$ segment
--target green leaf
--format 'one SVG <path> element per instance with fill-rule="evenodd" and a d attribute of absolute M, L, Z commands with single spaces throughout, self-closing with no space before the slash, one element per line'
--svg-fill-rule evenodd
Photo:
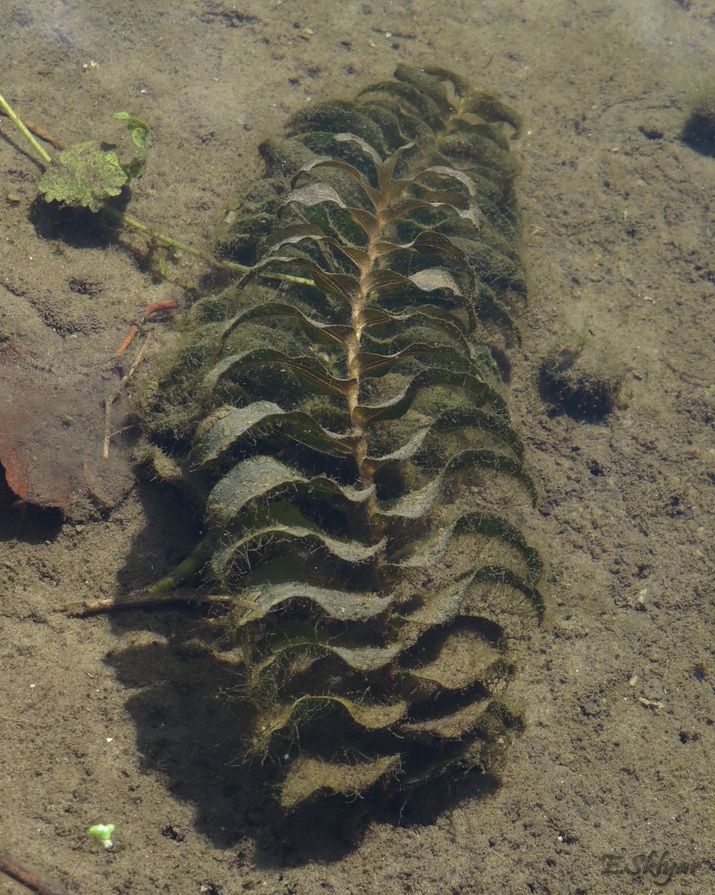
<path fill-rule="evenodd" d="M 442 345 L 417 344 L 410 345 L 396 353 L 388 355 L 366 352 L 361 352 L 355 357 L 359 368 L 360 374 L 366 376 L 382 376 L 390 372 L 395 365 L 405 358 L 418 357 L 436 357 L 452 370 L 469 371 L 472 367 L 469 357 L 465 357 L 458 350 Z"/>
<path fill-rule="evenodd" d="M 372 457 L 368 456 L 364 461 L 366 470 L 372 475 L 377 471 L 386 467 L 399 464 L 414 457 L 423 446 L 426 438 L 429 432 L 429 427 L 425 427 L 417 432 L 410 440 L 396 449 L 388 453 L 378 457 Z"/>
<path fill-rule="evenodd" d="M 386 518 L 397 517 L 404 519 L 418 519 L 426 515 L 432 507 L 440 492 L 443 477 L 441 474 L 423 488 L 413 490 L 408 494 L 396 500 L 379 502 L 378 511 L 379 515 Z"/>
<path fill-rule="evenodd" d="M 496 471 L 512 477 L 522 484 L 535 504 L 537 495 L 533 481 L 524 467 L 520 462 L 497 452 L 489 450 L 469 450 L 461 453 L 451 460 L 448 467 L 451 471 L 471 467 Z"/>
<path fill-rule="evenodd" d="M 382 198 L 381 192 L 372 187 L 357 168 L 340 159 L 331 157 L 315 159 L 299 169 L 292 180 L 291 185 L 295 193 L 295 185 L 302 175 L 309 173 L 319 168 L 333 168 L 346 174 L 356 181 L 375 206 L 379 204 Z M 298 201 L 295 199 L 291 199 L 292 193 L 290 193 L 287 201 Z M 303 199 L 301 204 L 307 204 Z M 330 201 L 336 201 L 332 197 Z"/>
<path fill-rule="evenodd" d="M 376 168 L 383 162 L 379 154 L 370 143 L 353 133 L 343 132 L 334 135 L 334 139 L 338 142 L 347 142 L 352 143 L 360 147 L 371 159 Z M 406 146 L 403 150 L 408 148 L 412 147 Z"/>
<path fill-rule="evenodd" d="M 353 103 L 337 101 L 332 101 L 309 106 L 296 114 L 291 119 L 289 125 L 292 132 L 320 131 L 333 135 L 346 131 L 365 134 L 374 145 L 380 145 L 382 137 L 379 127 Z"/>
<path fill-rule="evenodd" d="M 521 117 L 510 107 L 506 105 L 500 97 L 493 93 L 479 92 L 467 98 L 460 104 L 460 114 L 472 113 L 478 115 L 488 122 L 505 122 L 511 125 L 518 134 L 522 126 Z"/>
<path fill-rule="evenodd" d="M 259 549 L 269 544 L 286 543 L 290 548 L 297 549 L 299 543 L 308 551 L 318 547 L 334 557 L 347 563 L 358 565 L 375 558 L 382 553 L 385 545 L 384 539 L 374 545 L 363 545 L 355 541 L 346 541 L 331 537 L 323 532 L 303 525 L 274 522 L 234 540 L 228 538 L 216 551 L 212 560 L 212 566 L 219 578 L 225 578 L 238 558 L 250 550 Z"/>
<path fill-rule="evenodd" d="M 213 526 L 226 527 L 240 514 L 248 502 L 261 498 L 278 488 L 296 482 L 306 482 L 304 477 L 273 458 L 260 456 L 247 459 L 234 466 L 214 487 L 209 495 L 207 503 L 207 516 Z"/>
<path fill-rule="evenodd" d="M 533 585 L 526 581 L 512 569 L 498 565 L 493 564 L 482 567 L 471 578 L 471 583 L 478 583 L 489 582 L 503 587 L 507 587 L 521 594 L 527 607 L 541 620 L 546 608 L 542 594 Z M 475 604 L 474 611 L 478 608 Z"/>
<path fill-rule="evenodd" d="M 417 642 L 424 632 L 445 626 L 452 622 L 460 615 L 462 606 L 471 585 L 471 580 L 460 580 L 454 581 L 448 581 L 446 585 L 430 589 L 416 607 L 402 612 L 401 617 L 407 622 L 413 641 Z M 405 633 L 401 631 L 403 640 L 405 639 Z"/>
<path fill-rule="evenodd" d="M 318 394 L 332 394 L 344 397 L 353 385 L 353 379 L 340 379 L 332 376 L 320 362 L 310 357 L 294 358 L 271 348 L 258 348 L 227 357 L 214 367 L 207 378 L 206 385 L 211 392 L 216 387 L 223 377 L 231 373 L 266 367 L 271 367 L 279 371 L 285 368 L 292 369 L 312 391 Z"/>
<path fill-rule="evenodd" d="M 529 580 L 533 582 L 539 579 L 542 572 L 542 562 L 537 550 L 528 544 L 519 529 L 498 515 L 489 513 L 478 512 L 465 514 L 455 523 L 453 530 L 455 534 L 475 533 L 502 540 L 521 553 L 524 560 Z"/>
<path fill-rule="evenodd" d="M 415 181 L 428 178 L 435 175 L 441 177 L 445 177 L 457 180 L 465 186 L 468 192 L 470 197 L 475 196 L 477 191 L 476 185 L 473 179 L 463 172 L 455 168 L 447 166 L 432 166 L 423 170 L 416 175 L 414 179 Z M 450 194 L 456 196 L 459 194 Z"/>
<path fill-rule="evenodd" d="M 524 452 L 523 444 L 519 436 L 504 418 L 475 408 L 463 410 L 448 411 L 440 415 L 433 423 L 430 431 L 436 435 L 446 432 L 453 432 L 459 429 L 468 427 L 482 430 L 503 442 L 510 447 L 518 460 L 522 461 Z"/>
<path fill-rule="evenodd" d="M 280 805 L 284 810 L 289 811 L 314 800 L 321 794 L 338 794 L 354 799 L 381 780 L 387 780 L 397 775 L 400 768 L 400 757 L 395 755 L 385 756 L 369 761 L 332 762 L 314 758 L 307 754 L 301 754 L 290 764 L 280 789 Z"/>
<path fill-rule="evenodd" d="M 471 356 L 474 350 L 474 346 L 468 339 L 463 326 L 454 312 L 428 304 L 419 306 L 399 314 L 394 314 L 380 308 L 372 307 L 365 310 L 364 315 L 364 322 L 365 330 L 387 324 L 393 324 L 401 330 L 400 324 L 421 323 L 432 329 L 437 329 L 449 336 L 451 340 L 460 345 L 466 356 Z"/>
<path fill-rule="evenodd" d="M 453 274 L 442 268 L 430 268 L 418 272 L 412 275 L 408 279 L 422 291 L 433 291 L 442 289 L 450 291 L 457 295 L 462 296 L 463 292 Z"/>
<path fill-rule="evenodd" d="M 440 561 L 448 549 L 453 538 L 460 535 L 469 534 L 491 538 L 503 542 L 508 548 L 521 556 L 525 571 L 531 581 L 536 580 L 541 572 L 541 562 L 537 551 L 529 546 L 517 528 L 497 514 L 483 512 L 465 513 L 452 524 L 439 530 L 420 543 L 413 545 L 409 557 L 397 560 L 397 565 L 402 568 L 416 568 L 429 567 Z"/>
<path fill-rule="evenodd" d="M 394 501 L 382 501 L 379 505 L 379 515 L 386 517 L 400 517 L 406 519 L 417 519 L 429 512 L 438 496 L 444 479 L 464 469 L 493 469 L 515 477 L 533 496 L 534 490 L 533 483 L 521 464 L 510 458 L 490 450 L 470 450 L 461 452 L 451 459 L 440 473 L 428 484 Z M 452 535 L 470 531 L 495 537 L 499 537 L 517 547 L 523 554 L 530 572 L 537 577 L 541 570 L 538 552 L 527 545 L 519 531 L 500 517 L 482 513 L 465 515 L 450 529 L 444 533 L 444 542 L 438 537 L 436 544 L 446 546 Z M 443 552 L 442 546 L 437 546 L 436 559 L 440 558 Z"/>
<path fill-rule="evenodd" d="M 127 128 L 130 130 L 134 144 L 141 150 L 146 151 L 148 140 L 147 136 L 149 131 L 149 126 L 141 120 L 125 112 L 113 113 L 113 118 L 120 120 L 124 120 L 127 124 Z"/>
<path fill-rule="evenodd" d="M 103 150 L 97 141 L 85 141 L 60 152 L 55 156 L 38 184 L 38 190 L 44 197 L 47 202 L 56 201 L 68 206 L 88 208 L 91 212 L 99 212 L 107 199 L 118 195 L 129 180 L 129 176 L 120 163 L 115 150 Z"/>
<path fill-rule="evenodd" d="M 254 456 L 238 463 L 216 484 L 209 495 L 207 503 L 207 515 L 212 525 L 227 527 L 241 514 L 249 503 L 259 500 L 267 503 L 275 498 L 276 493 L 283 495 L 287 489 L 293 494 L 308 494 L 317 498 L 340 497 L 353 504 L 363 503 L 375 493 L 374 485 L 363 490 L 340 484 L 325 476 L 308 477 L 269 456 Z"/>
<path fill-rule="evenodd" d="M 294 319 L 301 323 L 303 329 L 317 341 L 325 343 L 335 342 L 344 345 L 352 330 L 350 326 L 343 324 L 331 324 L 325 323 L 313 317 L 309 317 L 301 310 L 286 302 L 267 302 L 249 309 L 235 317 L 226 327 L 222 335 L 222 343 L 242 324 L 248 321 L 283 317 Z"/>
<path fill-rule="evenodd" d="M 137 150 L 137 152 L 133 160 L 127 164 L 123 165 L 125 171 L 130 179 L 138 178 L 143 173 L 149 142 L 149 126 L 141 120 L 132 116 L 125 112 L 118 112 L 113 115 L 114 119 L 124 120 L 131 135 L 132 140 Z"/>
<path fill-rule="evenodd" d="M 395 150 L 390 157 L 386 159 L 384 163 L 376 165 L 376 172 L 379 190 L 384 195 L 388 202 L 392 202 L 396 198 L 413 182 L 413 178 L 402 179 L 395 181 L 393 177 L 395 169 L 404 154 L 414 148 L 415 143 L 410 141 L 404 143 Z"/>
<path fill-rule="evenodd" d="M 395 76 L 398 80 L 406 80 L 409 82 L 414 83 L 418 75 L 425 75 L 430 76 L 433 81 L 441 82 L 445 81 L 452 84 L 458 96 L 471 95 L 474 91 L 470 82 L 465 78 L 447 69 L 436 66 L 426 66 L 422 67 L 418 70 L 401 63 L 396 67 Z"/>
<path fill-rule="evenodd" d="M 415 679 L 433 684 L 444 690 L 462 690 L 479 682 L 484 682 L 490 679 L 500 679 L 508 676 L 508 666 L 504 660 L 503 652 L 487 640 L 484 635 L 472 626 L 457 624 L 445 630 L 428 632 L 417 645 L 418 651 L 427 642 L 426 652 L 430 657 L 429 661 L 422 663 L 419 668 L 409 670 L 408 675 Z"/>
<path fill-rule="evenodd" d="M 305 719 L 304 724 L 314 717 L 317 709 L 327 711 L 336 709 L 340 712 L 346 712 L 354 722 L 368 730 L 379 730 L 392 726 L 403 717 L 408 705 L 402 701 L 390 704 L 359 702 L 349 698 L 329 695 L 319 696 L 305 695 L 288 704 L 277 707 L 270 712 L 266 712 L 261 718 L 262 724 L 271 736 L 284 729 L 295 724 L 302 726 L 301 721 Z"/>
<path fill-rule="evenodd" d="M 196 434 L 193 449 L 194 456 L 200 466 L 206 466 L 216 461 L 242 441 L 255 441 L 259 433 L 272 434 L 281 433 L 296 442 L 331 456 L 341 457 L 354 455 L 356 438 L 351 434 L 343 435 L 329 431 L 317 423 L 307 414 L 300 411 L 284 411 L 277 405 L 268 401 L 256 401 L 241 409 L 224 404 L 203 421 Z"/>
<path fill-rule="evenodd" d="M 410 198 L 402 199 L 390 206 L 389 210 L 383 215 L 383 220 L 387 224 L 414 211 L 425 209 L 443 207 L 449 209 L 461 218 L 470 222 L 477 231 L 481 228 L 484 218 L 482 213 L 476 204 L 470 203 L 463 197 L 454 193 L 447 193 L 441 195 L 437 194 L 432 198 Z"/>
<path fill-rule="evenodd" d="M 350 303 L 356 299 L 360 291 L 360 284 L 356 277 L 344 274 L 328 272 L 316 262 L 308 258 L 294 257 L 282 257 L 270 256 L 254 267 L 252 274 L 258 273 L 263 269 L 279 263 L 286 263 L 294 269 L 308 273 L 314 282 L 315 286 L 326 294 L 339 296 L 346 299 Z"/>
<path fill-rule="evenodd" d="M 336 620 L 349 621 L 363 621 L 378 616 L 390 606 L 394 599 L 392 595 L 384 597 L 376 594 L 318 587 L 298 582 L 289 582 L 279 585 L 265 586 L 257 590 L 246 592 L 238 598 L 246 607 L 244 612 L 237 618 L 239 627 L 247 625 L 287 606 L 296 601 L 306 601 L 316 604 L 325 615 Z"/>
<path fill-rule="evenodd" d="M 375 405 L 358 405 L 355 409 L 354 415 L 363 424 L 379 420 L 393 420 L 402 417 L 411 406 L 417 396 L 423 389 L 435 386 L 450 386 L 461 390 L 470 395 L 477 405 L 488 403 L 492 405 L 496 412 L 506 417 L 507 411 L 503 398 L 492 387 L 482 380 L 469 374 L 439 369 L 431 369 L 418 373 L 404 390 L 393 398 Z"/>
<path fill-rule="evenodd" d="M 439 132 L 444 127 L 442 115 L 436 103 L 428 96 L 406 83 L 398 81 L 383 81 L 369 87 L 359 93 L 358 96 L 379 91 L 384 92 L 405 100 L 418 111 L 420 115 L 435 132 Z"/>
<path fill-rule="evenodd" d="M 406 738 L 431 744 L 437 740 L 441 741 L 448 740 L 461 741 L 473 734 L 482 721 L 491 704 L 491 699 L 487 698 L 470 703 L 460 710 L 441 716 L 423 721 L 400 724 L 399 729 Z M 494 663 L 494 669 L 499 670 L 500 666 L 504 667 L 505 663 L 501 660 Z M 509 675 L 500 675 L 507 678 Z M 435 773 L 433 769 L 431 777 Z"/>
<path fill-rule="evenodd" d="M 299 204 L 308 207 L 319 204 L 326 203 L 332 203 L 343 209 L 348 207 L 334 188 L 328 184 L 319 181 L 315 181 L 303 186 L 292 189 L 282 203 L 285 206 L 293 204 Z"/>

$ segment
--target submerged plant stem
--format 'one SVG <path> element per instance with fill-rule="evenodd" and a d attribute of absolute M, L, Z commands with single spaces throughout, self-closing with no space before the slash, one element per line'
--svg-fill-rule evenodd
<path fill-rule="evenodd" d="M 242 273 L 248 273 L 250 268 L 235 262 L 221 261 L 201 251 L 152 229 L 129 215 L 107 204 L 103 204 L 102 210 L 126 227 L 133 229 L 152 240 L 168 247 L 191 254 L 214 265 L 224 267 Z"/>
<path fill-rule="evenodd" d="M 47 152 L 38 142 L 23 122 L 0 93 L 0 106 L 4 112 L 12 121 L 30 143 L 46 164 L 51 163 L 51 157 Z"/>
<path fill-rule="evenodd" d="M 208 538 L 204 538 L 197 546 L 191 554 L 187 557 L 168 574 L 153 585 L 147 592 L 148 597 L 155 598 L 170 593 L 178 588 L 184 583 L 198 573 L 211 555 L 212 545 Z"/>

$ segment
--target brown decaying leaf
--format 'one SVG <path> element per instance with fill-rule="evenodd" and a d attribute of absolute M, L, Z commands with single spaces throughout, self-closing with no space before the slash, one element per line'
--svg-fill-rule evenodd
<path fill-rule="evenodd" d="M 65 517 L 69 514 L 74 500 L 88 490 L 96 501 L 105 502 L 104 493 L 105 473 L 116 474 L 115 464 L 102 466 L 100 457 L 103 425 L 102 397 L 107 388 L 106 382 L 49 369 L 8 345 L 0 353 L 0 461 L 8 487 L 20 502 L 57 510 Z"/>

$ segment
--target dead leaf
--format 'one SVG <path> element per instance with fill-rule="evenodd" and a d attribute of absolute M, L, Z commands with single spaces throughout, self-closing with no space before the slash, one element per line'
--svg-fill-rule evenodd
<path fill-rule="evenodd" d="M 69 514 L 73 503 L 89 490 L 92 496 L 106 476 L 116 476 L 118 465 L 101 461 L 104 416 L 102 400 L 112 384 L 96 375 L 91 377 L 51 368 L 7 345 L 0 353 L 0 460 L 8 487 L 19 500 L 43 508 L 58 509 L 64 518 Z M 125 485 L 130 472 L 125 459 L 123 480 Z M 101 488 L 102 494 L 113 489 Z"/>

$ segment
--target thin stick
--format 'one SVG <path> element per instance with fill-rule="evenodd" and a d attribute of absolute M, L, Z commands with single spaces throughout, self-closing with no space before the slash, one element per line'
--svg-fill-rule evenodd
<path fill-rule="evenodd" d="M 109 447 L 112 433 L 111 430 L 111 419 L 112 405 L 119 395 L 122 388 L 134 374 L 142 358 L 147 346 L 146 340 L 139 350 L 136 357 L 127 373 L 122 378 L 105 400 L 105 431 L 102 455 L 103 459 L 107 459 L 109 455 Z"/>
<path fill-rule="evenodd" d="M 204 595 L 198 594 L 194 591 L 177 590 L 172 593 L 153 595 L 149 592 L 133 596 L 120 600 L 116 600 L 111 598 L 79 601 L 60 606 L 61 611 L 72 617 L 84 617 L 125 610 L 138 610 L 175 605 L 185 606 L 190 605 L 218 604 L 225 605 L 231 602 L 232 597 L 224 595 Z"/>
<path fill-rule="evenodd" d="M 115 358 L 121 357 L 130 345 L 139 330 L 139 326 L 136 324 L 132 324 L 125 339 L 115 354 Z"/>
<path fill-rule="evenodd" d="M 7 854 L 0 854 L 0 872 L 4 873 L 12 878 L 21 884 L 39 895 L 68 895 L 67 890 L 55 883 L 51 882 L 18 863 Z"/>
<path fill-rule="evenodd" d="M 227 603 L 233 598 L 223 595 L 203 594 L 194 590 L 181 589 L 183 585 L 201 570 L 210 556 L 212 543 L 206 536 L 184 560 L 171 571 L 147 590 L 118 601 L 111 599 L 90 600 L 79 603 L 73 603 L 63 607 L 63 611 L 75 616 L 83 616 L 124 609 L 139 608 L 176 603 L 184 604 Z"/>
<path fill-rule="evenodd" d="M 231 261 L 220 259 L 158 232 L 125 213 L 106 203 L 102 205 L 102 210 L 126 227 L 133 229 L 150 240 L 180 251 L 193 255 L 214 266 L 246 274 L 250 273 L 253 268 Z M 308 278 L 299 277 L 279 272 L 266 274 L 271 278 L 300 285 L 315 286 L 314 281 Z"/>
<path fill-rule="evenodd" d="M 28 130 L 45 142 L 53 146 L 58 150 L 63 151 L 69 148 L 67 144 L 55 137 L 39 126 L 25 119 L 23 123 L 24 123 Z M 0 108 L 0 114 L 8 115 L 4 108 Z"/>
<path fill-rule="evenodd" d="M 237 271 L 244 274 L 249 272 L 251 268 L 237 263 L 218 259 L 188 245 L 158 232 L 149 227 L 127 214 L 105 203 L 101 209 L 123 225 L 140 233 L 146 238 L 177 250 L 191 254 L 213 265 Z"/>

